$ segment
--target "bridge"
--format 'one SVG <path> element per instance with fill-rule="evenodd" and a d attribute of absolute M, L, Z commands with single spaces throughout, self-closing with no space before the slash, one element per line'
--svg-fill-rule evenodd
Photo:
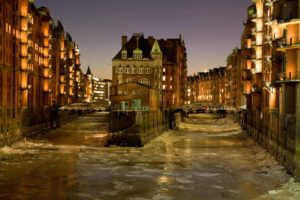
<path fill-rule="evenodd" d="M 78 111 L 85 112 L 102 111 L 106 111 L 110 110 L 110 106 L 108 104 L 93 102 L 84 102 L 82 103 L 76 103 L 70 104 L 63 106 L 59 107 L 58 109 L 61 111 Z"/>
<path fill-rule="evenodd" d="M 197 103 L 195 103 L 193 104 L 187 105 L 183 107 L 184 112 L 187 113 L 236 113 L 246 111 L 246 107 L 244 106 L 237 108 L 232 106 L 224 105 L 216 105 L 218 106 L 210 105 L 205 105 Z"/>

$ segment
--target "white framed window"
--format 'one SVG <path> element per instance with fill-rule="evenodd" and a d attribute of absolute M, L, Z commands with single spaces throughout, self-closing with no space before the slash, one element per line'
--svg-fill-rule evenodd
<path fill-rule="evenodd" d="M 139 74 L 143 74 L 144 70 L 143 67 L 140 67 L 139 70 Z"/>
<path fill-rule="evenodd" d="M 145 69 L 145 74 L 150 74 L 150 69 L 151 68 L 147 67 Z"/>
<path fill-rule="evenodd" d="M 130 67 L 128 65 L 126 68 L 126 74 L 130 74 Z"/>
<path fill-rule="evenodd" d="M 134 65 L 131 70 L 132 75 L 133 74 L 136 74 L 136 67 Z"/>
<path fill-rule="evenodd" d="M 120 66 L 118 70 L 118 73 L 121 74 L 123 73 L 123 68 Z"/>

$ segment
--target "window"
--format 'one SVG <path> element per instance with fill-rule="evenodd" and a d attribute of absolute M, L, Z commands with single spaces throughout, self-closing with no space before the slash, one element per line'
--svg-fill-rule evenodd
<path fill-rule="evenodd" d="M 122 95 L 122 90 L 118 90 L 118 95 Z"/>
<path fill-rule="evenodd" d="M 134 65 L 131 70 L 132 75 L 133 74 L 136 74 L 136 67 Z"/>
<path fill-rule="evenodd" d="M 119 68 L 119 74 L 122 74 L 123 72 L 123 70 L 121 66 Z"/>
<path fill-rule="evenodd" d="M 143 70 L 144 71 L 142 66 L 141 68 L 140 66 L 139 70 L 139 74 L 143 74 Z"/>
<path fill-rule="evenodd" d="M 126 68 L 126 74 L 130 74 L 130 67 L 128 65 Z"/>
<path fill-rule="evenodd" d="M 150 69 L 151 68 L 147 67 L 145 69 L 145 74 L 150 74 Z"/>
<path fill-rule="evenodd" d="M 127 59 L 127 51 L 126 50 L 122 50 L 121 54 L 123 55 L 121 55 L 122 59 Z"/>
<path fill-rule="evenodd" d="M 166 81 L 166 76 L 163 76 L 163 81 Z"/>
<path fill-rule="evenodd" d="M 163 68 L 163 72 L 166 72 L 166 68 Z"/>

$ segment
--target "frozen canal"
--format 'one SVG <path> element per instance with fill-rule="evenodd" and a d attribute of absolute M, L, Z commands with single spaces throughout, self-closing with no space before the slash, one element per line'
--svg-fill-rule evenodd
<path fill-rule="evenodd" d="M 237 123 L 229 119 L 210 119 L 203 116 L 193 116 L 180 126 L 180 130 L 167 132 L 142 148 L 101 147 L 105 141 L 107 126 L 105 114 L 98 114 L 82 117 L 59 130 L 53 131 L 39 137 L 18 143 L 10 147 L 0 148 L 0 199 L 81 199 L 160 200 L 178 199 L 197 200 L 215 200 L 224 199 L 233 200 L 262 199 L 300 199 L 300 188 L 278 163 L 261 148 L 259 147 L 241 131 Z"/>

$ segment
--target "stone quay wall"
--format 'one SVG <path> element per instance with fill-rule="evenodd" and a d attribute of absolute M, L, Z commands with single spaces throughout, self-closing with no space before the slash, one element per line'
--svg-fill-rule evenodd
<path fill-rule="evenodd" d="M 113 145 L 120 146 L 126 146 L 141 147 L 145 145 L 145 144 L 169 129 L 176 127 L 177 124 L 180 123 L 180 113 L 174 113 L 170 110 L 161 111 L 159 110 L 157 111 L 132 111 L 124 112 L 112 111 L 110 114 L 110 130 L 111 132 L 109 137 L 107 146 Z"/>
<path fill-rule="evenodd" d="M 241 125 L 254 140 L 264 148 L 272 155 L 285 167 L 290 174 L 295 175 L 296 168 L 296 164 L 295 160 L 296 152 L 295 146 L 296 138 L 296 115 L 279 115 L 278 110 L 276 109 L 268 109 L 261 112 L 249 111 L 243 114 L 240 118 Z"/>
<path fill-rule="evenodd" d="M 45 110 L 39 114 L 33 115 L 29 115 L 26 110 L 21 112 L 23 113 L 20 118 L 15 118 L 11 120 L 5 120 L 5 118 L 0 118 L 0 147 L 13 144 L 13 143 L 18 141 L 24 138 L 29 137 L 54 128 L 58 125 L 58 119 L 61 126 L 78 117 L 78 113 L 74 111 L 59 111 L 58 116 L 54 119 L 51 110 Z"/>

